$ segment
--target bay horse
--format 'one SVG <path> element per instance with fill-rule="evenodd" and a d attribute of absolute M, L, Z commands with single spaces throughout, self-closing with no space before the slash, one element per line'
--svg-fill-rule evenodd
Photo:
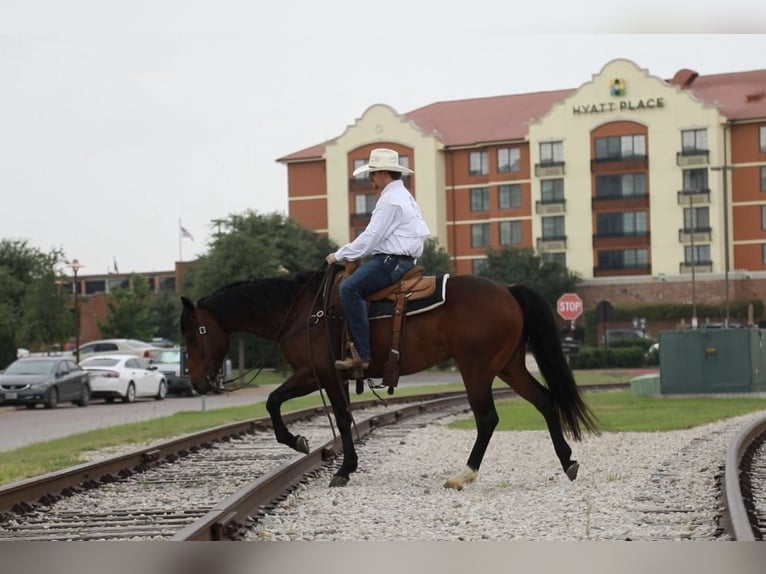
<path fill-rule="evenodd" d="M 444 486 L 459 490 L 475 479 L 498 421 L 492 390 L 494 378 L 498 377 L 543 414 L 555 452 L 568 479 L 575 480 L 579 467 L 563 434 L 579 442 L 584 430 L 598 434 L 597 420 L 581 396 L 561 346 L 553 313 L 547 301 L 536 291 L 520 284 L 507 285 L 479 276 L 461 275 L 447 278 L 444 304 L 427 312 L 405 318 L 402 331 L 400 363 L 401 375 L 420 372 L 452 356 L 459 370 L 476 424 L 476 437 L 466 465 L 447 480 Z M 181 331 L 187 348 L 189 377 L 201 395 L 215 388 L 217 374 L 228 350 L 230 334 L 241 330 L 277 342 L 293 373 L 268 396 L 266 405 L 272 421 L 276 440 L 301 453 L 310 453 L 307 438 L 290 433 L 281 416 L 281 404 L 323 388 L 331 404 L 343 447 L 343 459 L 329 486 L 345 486 L 358 464 L 351 428 L 348 381 L 343 380 L 334 366 L 337 326 L 340 307 L 326 308 L 331 300 L 323 297 L 328 271 L 236 282 L 194 302 L 182 296 Z M 372 362 L 364 375 L 380 379 L 391 338 L 391 318 L 371 321 Z M 528 344 L 546 383 L 542 384 L 527 370 L 525 357 Z"/>

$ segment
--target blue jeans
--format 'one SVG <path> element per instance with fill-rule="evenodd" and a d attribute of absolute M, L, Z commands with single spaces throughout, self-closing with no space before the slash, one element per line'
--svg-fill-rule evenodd
<path fill-rule="evenodd" d="M 367 303 L 365 297 L 397 281 L 415 266 L 413 258 L 379 254 L 373 256 L 365 263 L 357 268 L 352 274 L 341 281 L 339 288 L 340 301 L 350 336 L 354 343 L 362 361 L 371 360 L 370 335 Z"/>

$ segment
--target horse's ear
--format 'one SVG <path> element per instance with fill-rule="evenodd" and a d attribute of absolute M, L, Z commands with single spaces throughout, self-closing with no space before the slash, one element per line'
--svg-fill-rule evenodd
<path fill-rule="evenodd" d="M 193 314 L 195 311 L 195 306 L 193 302 L 185 296 L 181 296 L 181 299 L 183 307 L 186 311 Z"/>

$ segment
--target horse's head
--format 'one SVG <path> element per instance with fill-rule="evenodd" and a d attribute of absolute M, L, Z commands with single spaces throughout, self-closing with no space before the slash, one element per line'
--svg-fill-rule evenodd
<path fill-rule="evenodd" d="M 228 349 L 229 337 L 211 312 L 196 306 L 192 301 L 185 297 L 181 297 L 182 303 L 182 309 L 180 321 L 181 333 L 186 346 L 188 371 L 191 383 L 198 393 L 205 394 L 211 390 L 218 389 L 217 381 L 219 372 Z"/>

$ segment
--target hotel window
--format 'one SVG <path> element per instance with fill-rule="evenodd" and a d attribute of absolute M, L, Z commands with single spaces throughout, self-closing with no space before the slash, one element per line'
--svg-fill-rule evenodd
<path fill-rule="evenodd" d="M 375 206 L 376 200 L 376 194 L 360 194 L 355 196 L 355 214 L 359 215 L 364 214 L 368 214 L 372 212 Z"/>
<path fill-rule="evenodd" d="M 366 164 L 368 160 L 362 159 L 356 159 L 353 163 L 353 170 L 352 172 Z M 368 177 L 369 173 L 363 173 L 352 177 L 353 179 L 359 181 L 365 181 Z"/>
<path fill-rule="evenodd" d="M 685 246 L 684 253 L 685 260 L 684 261 L 685 265 L 694 265 L 711 264 L 711 254 L 709 245 L 695 245 L 693 249 L 691 246 Z"/>
<path fill-rule="evenodd" d="M 522 243 L 522 221 L 501 221 L 499 224 L 499 242 L 501 246 L 518 245 Z"/>
<path fill-rule="evenodd" d="M 691 153 L 708 150 L 707 141 L 707 129 L 696 129 L 692 130 L 682 130 L 682 152 L 687 153 Z"/>
<path fill-rule="evenodd" d="M 501 148 L 497 151 L 498 173 L 516 172 L 520 171 L 520 148 Z"/>
<path fill-rule="evenodd" d="M 554 142 L 544 142 L 539 144 L 540 154 L 540 161 L 541 165 L 556 165 L 564 163 L 563 148 L 563 141 L 556 141 Z"/>
<path fill-rule="evenodd" d="M 556 203 L 562 203 L 564 200 L 564 179 L 548 179 L 541 181 L 541 201 L 543 204 Z"/>
<path fill-rule="evenodd" d="M 624 197 L 629 197 L 642 196 L 646 195 L 646 177 L 644 173 L 636 173 L 634 174 L 608 175 L 597 176 L 596 181 L 596 197 L 602 199 L 616 199 Z"/>
<path fill-rule="evenodd" d="M 472 274 L 477 275 L 484 273 L 488 269 L 489 265 L 487 259 L 472 259 Z"/>
<path fill-rule="evenodd" d="M 485 212 L 489 210 L 489 189 L 485 187 L 481 187 L 479 188 L 474 188 L 470 190 L 470 212 Z"/>
<path fill-rule="evenodd" d="M 558 240 L 565 239 L 565 220 L 564 216 L 556 216 L 552 217 L 542 217 L 542 240 Z"/>
<path fill-rule="evenodd" d="M 648 249 L 629 249 L 627 250 L 614 250 L 600 251 L 598 254 L 598 263 L 599 269 L 605 270 L 614 269 L 648 268 Z"/>
<path fill-rule="evenodd" d="M 472 176 L 487 175 L 489 172 L 488 151 L 475 151 L 469 153 L 469 174 Z"/>
<path fill-rule="evenodd" d="M 545 252 L 541 254 L 541 258 L 544 262 L 549 263 L 557 263 L 566 269 L 566 252 Z"/>
<path fill-rule="evenodd" d="M 626 135 L 600 138 L 596 138 L 595 143 L 596 159 L 629 159 L 644 158 L 646 155 L 646 140 L 644 135 Z"/>
<path fill-rule="evenodd" d="M 709 207 L 696 207 L 694 208 L 684 208 L 683 212 L 684 224 L 684 231 L 687 232 L 694 230 L 695 231 L 706 231 L 710 230 Z"/>
<path fill-rule="evenodd" d="M 766 232 L 766 206 L 761 206 L 761 229 Z"/>
<path fill-rule="evenodd" d="M 708 169 L 687 169 L 683 171 L 683 190 L 688 191 L 701 191 L 709 189 L 708 182 Z"/>
<path fill-rule="evenodd" d="M 766 166 L 762 166 L 760 169 L 760 189 L 762 192 L 766 192 Z"/>
<path fill-rule="evenodd" d="M 490 228 L 489 223 L 483 223 L 479 224 L 471 224 L 471 247 L 476 248 L 489 247 L 490 234 L 489 232 Z"/>
<path fill-rule="evenodd" d="M 647 212 L 643 211 L 636 212 L 614 213 L 606 213 L 598 214 L 597 219 L 597 234 L 601 237 L 618 237 L 642 235 L 646 234 L 648 230 L 648 221 Z"/>
<path fill-rule="evenodd" d="M 516 209 L 521 208 L 521 184 L 510 184 L 508 185 L 502 185 L 498 186 L 498 206 L 500 210 L 509 209 Z"/>
<path fill-rule="evenodd" d="M 763 244 L 761 245 L 762 249 L 762 263 L 766 264 L 766 244 Z"/>
<path fill-rule="evenodd" d="M 761 126 L 759 129 L 759 142 L 760 151 L 762 152 L 766 152 L 766 126 Z"/>

